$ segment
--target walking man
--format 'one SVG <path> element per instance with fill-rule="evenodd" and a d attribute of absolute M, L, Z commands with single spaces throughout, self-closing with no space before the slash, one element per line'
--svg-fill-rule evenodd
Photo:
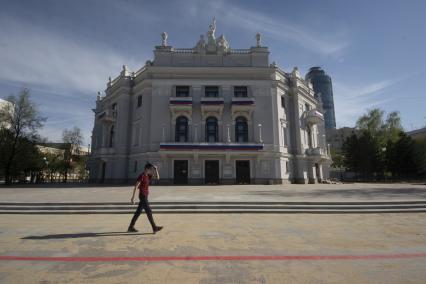
<path fill-rule="evenodd" d="M 139 189 L 139 198 L 140 202 L 128 228 L 128 232 L 139 232 L 134 228 L 135 224 L 143 209 L 144 209 L 152 228 L 154 234 L 164 228 L 156 225 L 153 218 L 151 209 L 148 200 L 149 189 L 149 185 L 151 178 L 159 179 L 159 175 L 157 167 L 149 163 L 147 163 L 144 168 L 143 174 L 140 174 L 135 185 L 131 199 L 131 203 L 134 204 L 134 200 L 136 189 Z"/>

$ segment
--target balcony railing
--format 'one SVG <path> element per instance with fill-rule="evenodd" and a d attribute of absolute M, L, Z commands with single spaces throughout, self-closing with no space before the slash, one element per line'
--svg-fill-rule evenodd
<path fill-rule="evenodd" d="M 192 97 L 170 97 L 169 100 L 169 104 L 172 105 L 192 105 Z"/>
<path fill-rule="evenodd" d="M 319 147 L 315 147 L 317 148 L 310 148 L 306 149 L 306 155 L 311 156 L 324 157 L 328 156 L 327 150 L 323 148 Z"/>
<path fill-rule="evenodd" d="M 199 143 L 183 142 L 164 142 L 160 144 L 160 150 L 167 151 L 181 151 L 190 150 L 217 151 L 231 150 L 236 151 L 256 151 L 263 150 L 264 145 L 260 143 L 207 143 L 203 142 Z"/>
<path fill-rule="evenodd" d="M 115 122 L 117 116 L 117 112 L 114 110 L 109 109 L 100 113 L 97 117 L 100 120 L 104 122 Z"/>
<path fill-rule="evenodd" d="M 306 120 L 308 124 L 318 124 L 323 122 L 324 120 L 324 116 L 322 113 L 315 109 L 313 109 L 308 111 L 307 110 L 306 116 Z"/>
<path fill-rule="evenodd" d="M 224 98 L 222 97 L 202 97 L 201 100 L 201 104 L 204 105 L 223 105 L 224 103 Z"/>
<path fill-rule="evenodd" d="M 254 105 L 255 103 L 255 99 L 251 97 L 233 97 L 232 100 L 232 106 L 243 105 Z"/>

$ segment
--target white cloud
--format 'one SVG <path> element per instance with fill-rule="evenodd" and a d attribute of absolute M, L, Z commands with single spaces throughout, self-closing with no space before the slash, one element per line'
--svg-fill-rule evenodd
<path fill-rule="evenodd" d="M 397 80 L 385 80 L 368 84 L 363 86 L 360 84 L 349 84 L 351 85 L 336 81 L 333 82 L 334 103 L 336 116 L 337 127 L 348 126 L 355 126 L 356 120 L 368 109 L 379 107 L 384 104 L 394 100 L 396 98 L 385 97 L 387 98 L 379 97 L 383 92 L 402 80 Z"/>
<path fill-rule="evenodd" d="M 127 64 L 132 67 L 138 65 L 133 58 L 122 55 L 107 47 L 95 42 L 80 42 L 70 37 L 54 33 L 44 28 L 35 26 L 24 22 L 15 20 L 4 16 L 0 21 L 0 42 L 0 80 L 9 81 L 47 87 L 61 90 L 74 91 L 95 94 L 97 90 L 105 89 L 108 76 L 117 76 L 123 64 Z"/>
<path fill-rule="evenodd" d="M 259 32 L 276 40 L 286 42 L 292 42 L 310 51 L 324 55 L 338 55 L 349 43 L 343 34 L 317 34 L 309 31 L 302 27 L 287 22 L 281 19 L 275 19 L 270 16 L 257 11 L 253 11 L 230 5 L 228 2 L 223 5 L 214 5 L 213 8 L 219 10 L 222 18 L 231 25 L 240 27 L 254 33 Z"/>

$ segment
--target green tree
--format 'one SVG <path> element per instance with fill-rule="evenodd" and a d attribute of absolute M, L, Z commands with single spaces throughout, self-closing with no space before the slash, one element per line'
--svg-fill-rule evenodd
<path fill-rule="evenodd" d="M 23 153 L 36 153 L 30 148 L 35 147 L 34 143 L 40 139 L 37 132 L 43 125 L 46 119 L 39 114 L 37 107 L 30 99 L 30 91 L 27 89 L 22 89 L 18 96 L 11 95 L 6 99 L 12 104 L 7 104 L 0 109 L 0 121 L 2 121 L 1 143 L 3 143 L 0 159 L 0 163 L 3 168 L 6 184 L 12 183 L 12 171 L 15 175 L 17 171 L 28 169 L 30 160 L 23 156 Z"/>
<path fill-rule="evenodd" d="M 389 139 L 386 150 L 386 163 L 388 171 L 395 177 L 408 177 L 417 174 L 419 164 L 418 166 L 415 159 L 416 151 L 416 147 L 415 143 L 412 138 L 408 136 L 404 133 L 400 133 L 399 139 L 394 142 Z"/>
<path fill-rule="evenodd" d="M 367 131 L 364 131 L 359 137 L 354 134 L 347 138 L 343 146 L 343 154 L 344 156 L 343 163 L 346 168 L 365 178 L 379 177 L 380 178 L 383 172 L 382 151 L 377 138 L 372 135 Z"/>

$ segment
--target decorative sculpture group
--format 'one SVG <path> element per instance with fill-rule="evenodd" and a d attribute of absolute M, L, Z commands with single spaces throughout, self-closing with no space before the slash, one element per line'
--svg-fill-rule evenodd
<path fill-rule="evenodd" d="M 193 49 L 195 53 L 206 54 L 204 53 L 213 54 L 219 53 L 226 54 L 230 52 L 230 47 L 229 43 L 222 33 L 217 40 L 215 36 L 216 26 L 216 20 L 214 16 L 212 22 L 209 26 L 209 29 L 207 33 L 207 43 L 204 37 L 204 35 L 200 35 L 200 38 Z M 168 34 L 164 31 L 161 35 L 162 41 L 162 46 L 166 48 L 167 44 Z M 257 33 L 255 37 L 256 41 L 256 47 L 261 47 L 261 34 Z"/>

